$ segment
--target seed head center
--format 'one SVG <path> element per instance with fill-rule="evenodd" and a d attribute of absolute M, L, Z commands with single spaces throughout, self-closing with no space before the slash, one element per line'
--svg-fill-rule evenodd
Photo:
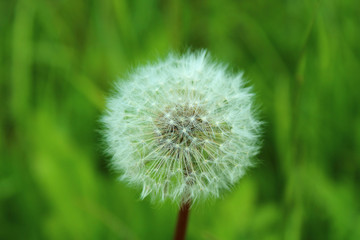
<path fill-rule="evenodd" d="M 159 140 L 159 143 L 163 145 L 167 148 L 176 149 L 181 149 L 189 151 L 192 145 L 195 145 L 195 142 L 199 142 L 198 139 L 202 139 L 207 134 L 203 132 L 209 130 L 209 123 L 203 120 L 205 112 L 200 106 L 193 104 L 179 104 L 175 106 L 169 106 L 165 107 L 165 111 L 158 114 L 158 116 L 155 121 L 156 129 L 159 129 L 160 134 L 156 134 Z"/>

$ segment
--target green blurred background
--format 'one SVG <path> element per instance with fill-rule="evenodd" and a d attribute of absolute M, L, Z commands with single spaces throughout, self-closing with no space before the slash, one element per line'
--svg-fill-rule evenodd
<path fill-rule="evenodd" d="M 232 191 L 214 203 L 196 207 L 191 214 L 188 239 L 360 239 L 360 113 L 360 2 L 352 0 L 303 0 L 242 1 L 218 0 L 169 1 L 163 0 L 124 1 L 120 0 L 32 0 L 2 0 L 0 4 L 0 189 L 0 239 L 171 239 L 178 209 L 171 205 L 153 205 L 147 200 L 139 201 L 139 191 L 115 180 L 117 175 L 108 169 L 108 159 L 102 152 L 99 133 L 99 118 L 104 109 L 105 98 L 117 76 L 122 76 L 132 67 L 166 54 L 170 50 L 184 51 L 188 47 L 194 49 L 207 48 L 216 59 L 229 63 L 231 69 L 244 71 L 257 93 L 257 102 L 262 105 L 262 117 L 265 121 L 263 146 L 258 167 L 250 171 Z"/>

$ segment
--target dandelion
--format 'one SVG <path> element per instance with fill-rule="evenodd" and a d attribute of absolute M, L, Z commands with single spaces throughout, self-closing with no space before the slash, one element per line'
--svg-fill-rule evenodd
<path fill-rule="evenodd" d="M 116 86 L 115 94 L 108 100 L 106 113 L 102 120 L 105 127 L 105 137 L 113 167 L 121 172 L 121 179 L 142 189 L 141 198 L 148 196 L 155 200 L 164 201 L 169 199 L 183 206 L 206 199 L 219 197 L 223 191 L 235 184 L 245 173 L 248 168 L 253 165 L 252 159 L 259 152 L 258 137 L 260 124 L 254 112 L 253 101 L 253 94 L 249 87 L 245 87 L 242 73 L 234 74 L 229 72 L 226 66 L 215 62 L 210 59 L 205 50 L 194 53 L 189 52 L 182 56 L 171 54 L 163 60 L 135 69 L 125 80 L 121 80 Z"/>
<path fill-rule="evenodd" d="M 105 127 L 106 141 L 108 145 L 108 152 L 113 156 L 112 161 L 114 168 L 122 172 L 122 179 L 134 185 L 142 187 L 141 198 L 151 195 L 153 199 L 165 200 L 170 199 L 178 203 L 198 200 L 219 196 L 222 189 L 227 189 L 244 175 L 247 168 L 253 165 L 251 160 L 258 151 L 258 135 L 260 122 L 255 118 L 251 89 L 245 88 L 242 74 L 232 74 L 228 72 L 225 66 L 211 61 L 204 50 L 197 53 L 188 53 L 183 56 L 171 54 L 164 60 L 152 65 L 137 68 L 133 73 L 128 76 L 128 81 L 119 81 L 115 93 L 109 100 L 107 106 L 107 112 L 102 120 Z"/>

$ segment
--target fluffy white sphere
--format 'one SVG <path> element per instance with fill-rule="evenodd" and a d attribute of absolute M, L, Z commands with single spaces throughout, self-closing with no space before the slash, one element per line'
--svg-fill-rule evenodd
<path fill-rule="evenodd" d="M 258 137 L 260 123 L 254 114 L 252 94 L 249 88 L 244 87 L 244 81 L 241 74 L 233 74 L 228 72 L 225 66 L 210 60 L 205 50 L 194 53 L 188 53 L 182 56 L 171 54 L 164 60 L 135 69 L 125 80 L 119 80 L 115 94 L 107 101 L 107 111 L 102 119 L 108 151 L 112 158 L 112 166 L 121 172 L 121 179 L 142 188 L 141 198 L 149 195 L 154 199 L 164 200 L 170 199 L 178 203 L 190 201 L 192 202 L 210 197 L 218 197 L 222 189 L 227 189 L 242 177 L 248 167 L 252 165 L 252 159 L 259 150 Z"/>

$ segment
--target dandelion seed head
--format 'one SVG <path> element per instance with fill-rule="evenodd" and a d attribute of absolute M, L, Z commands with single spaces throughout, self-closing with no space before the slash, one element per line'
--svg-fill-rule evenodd
<path fill-rule="evenodd" d="M 112 166 L 121 172 L 123 180 L 142 188 L 141 197 L 151 196 L 155 200 L 164 201 L 168 199 L 178 203 L 189 201 L 193 202 L 211 197 L 218 197 L 223 189 L 227 189 L 241 178 L 249 167 L 253 165 L 253 159 L 259 150 L 258 137 L 261 123 L 257 120 L 253 107 L 253 95 L 250 88 L 244 87 L 244 81 L 241 74 L 230 74 L 224 65 L 211 61 L 205 50 L 194 53 L 188 53 L 182 56 L 171 54 L 165 59 L 156 63 L 137 68 L 133 73 L 129 74 L 127 81 L 119 81 L 115 94 L 107 101 L 107 111 L 102 120 L 104 127 L 105 139 L 108 146 L 108 152 L 112 157 Z"/>

